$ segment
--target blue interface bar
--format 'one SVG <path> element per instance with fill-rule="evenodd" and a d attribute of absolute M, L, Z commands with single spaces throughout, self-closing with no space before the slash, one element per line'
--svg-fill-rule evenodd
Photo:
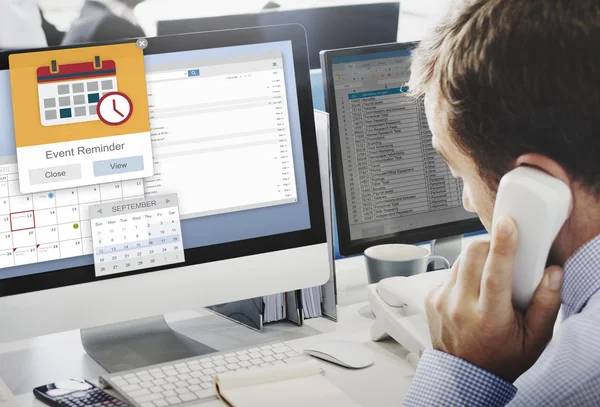
<path fill-rule="evenodd" d="M 383 90 L 352 93 L 348 95 L 350 100 L 364 98 L 376 97 L 397 94 L 406 93 L 408 90 L 408 85 L 400 88 L 392 88 Z"/>

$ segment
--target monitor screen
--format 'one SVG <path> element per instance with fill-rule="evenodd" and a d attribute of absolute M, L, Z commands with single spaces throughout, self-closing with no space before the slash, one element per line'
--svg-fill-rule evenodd
<path fill-rule="evenodd" d="M 130 199 L 177 194 L 182 238 L 187 264 L 204 261 L 200 259 L 187 259 L 191 249 L 311 229 L 311 225 L 293 52 L 291 40 L 206 49 L 157 53 L 144 56 L 154 170 L 154 175 L 144 178 L 22 194 L 19 185 L 9 70 L 0 70 L 0 280 L 94 265 L 89 206 Z M 93 281 L 96 276 L 92 266 L 78 269 L 87 276 L 79 281 Z M 18 214 L 25 214 L 32 220 L 26 224 L 20 219 Z M 124 273 L 110 275 L 116 278 Z"/>
<path fill-rule="evenodd" d="M 423 103 L 407 95 L 411 60 L 409 47 L 397 44 L 381 48 L 371 47 L 371 52 L 359 48 L 337 54 L 333 52 L 329 59 L 330 67 L 329 107 L 334 110 L 335 122 L 332 126 L 334 145 L 334 166 L 340 170 L 336 176 L 342 197 L 336 196 L 337 209 L 343 213 L 347 221 L 340 226 L 340 240 L 344 239 L 349 244 L 365 242 L 372 244 L 384 238 L 400 239 L 412 232 L 430 230 L 441 225 L 477 218 L 476 214 L 467 212 L 462 205 L 462 181 L 453 177 L 446 163 L 433 147 Z M 439 237 L 439 231 L 428 237 L 424 235 L 408 238 L 414 243 Z"/>

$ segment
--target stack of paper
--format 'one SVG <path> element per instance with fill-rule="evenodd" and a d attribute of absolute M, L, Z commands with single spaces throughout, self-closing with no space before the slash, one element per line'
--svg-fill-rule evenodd
<path fill-rule="evenodd" d="M 287 316 L 286 312 L 285 297 L 285 293 L 276 294 L 264 297 L 263 300 L 265 305 L 264 310 L 263 322 L 266 323 L 282 320 Z"/>
<path fill-rule="evenodd" d="M 302 290 L 302 305 L 304 318 L 307 319 L 321 317 L 322 315 L 323 290 L 320 285 L 316 287 L 308 288 Z M 263 322 L 268 323 L 281 320 L 287 317 L 285 294 L 281 293 L 263 297 L 264 305 L 265 305 L 264 310 Z"/>
<path fill-rule="evenodd" d="M 322 310 L 323 292 L 321 286 L 316 286 L 318 287 L 313 287 L 302 290 L 302 302 L 304 317 L 306 319 L 320 317 L 322 316 Z"/>
<path fill-rule="evenodd" d="M 276 406 L 297 407 L 316 406 L 339 407 L 358 407 L 359 405 L 326 379 L 315 361 L 309 361 L 301 363 L 256 369 L 247 371 L 243 370 L 221 374 L 215 377 L 217 392 L 220 398 L 230 406 L 237 407 L 255 406 L 267 407 Z"/>

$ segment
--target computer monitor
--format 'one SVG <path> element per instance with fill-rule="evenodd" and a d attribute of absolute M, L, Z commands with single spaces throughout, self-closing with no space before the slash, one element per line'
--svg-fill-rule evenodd
<path fill-rule="evenodd" d="M 68 189 L 21 194 L 19 187 L 8 53 L 0 54 L 0 199 L 2 204 L 0 266 L 0 342 L 49 333 L 103 325 L 324 284 L 329 279 L 329 264 L 304 29 L 299 24 L 154 38 L 149 38 L 143 55 L 155 175 L 140 180 L 105 183 Z M 177 195 L 185 262 L 115 274 L 99 273 L 94 263 L 89 204 L 108 201 L 117 204 L 131 194 L 125 190 L 141 191 L 147 197 Z M 11 220 L 15 215 L 11 207 L 25 212 L 33 227 L 13 229 Z M 120 64 L 116 64 L 117 86 L 124 86 L 126 78 L 119 76 Z M 44 223 L 32 224 L 39 210 L 44 210 Z M 30 120 L 41 121 L 36 101 Z M 55 103 L 40 103 L 40 107 L 51 111 Z M 98 99 L 86 94 L 85 107 Z M 86 92 L 76 82 L 71 92 Z M 93 86 L 94 91 L 105 86 L 103 80 Z M 55 247 L 65 251 L 55 250 L 51 261 L 48 252 Z M 66 132 L 77 124 L 64 124 Z M 25 80 L 36 81 L 35 73 Z M 104 70 L 90 74 L 111 74 Z M 46 262 L 37 256 L 43 251 Z M 73 221 L 71 212 L 80 214 Z M 19 245 L 27 240 L 27 248 Z"/>
<path fill-rule="evenodd" d="M 482 230 L 482 226 L 476 215 L 465 210 L 462 204 L 462 181 L 454 178 L 442 157 L 434 150 L 422 101 L 416 100 L 406 95 L 410 75 L 411 53 L 416 43 L 400 43 L 327 51 L 321 53 L 326 104 L 330 120 L 333 185 L 340 254 L 344 256 L 361 253 L 371 245 L 387 243 L 416 243 Z"/>
<path fill-rule="evenodd" d="M 158 35 L 180 34 L 194 32 L 296 23 L 302 25 L 306 30 L 311 70 L 320 68 L 319 54 L 321 50 L 395 42 L 397 38 L 400 6 L 399 2 L 380 3 L 287 10 L 264 11 L 260 13 L 165 21 L 159 21 L 157 27 Z"/>

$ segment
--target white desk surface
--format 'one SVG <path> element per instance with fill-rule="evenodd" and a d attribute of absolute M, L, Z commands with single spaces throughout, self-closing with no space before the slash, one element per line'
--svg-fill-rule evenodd
<path fill-rule="evenodd" d="M 269 325 L 262 334 L 252 332 L 204 310 L 184 312 L 167 316 L 167 320 L 178 330 L 211 345 L 201 334 L 194 335 L 190 326 L 197 325 L 197 318 L 209 322 L 213 333 L 219 335 L 219 343 L 223 343 L 223 333 L 230 349 L 249 346 L 236 343 L 242 331 L 246 345 L 248 337 L 256 343 L 284 342 L 300 353 L 307 346 L 324 340 L 341 339 L 362 344 L 374 361 L 371 367 L 361 370 L 349 370 L 326 362 L 320 361 L 328 379 L 362 405 L 372 407 L 399 406 L 409 387 L 414 370 L 404 361 L 407 351 L 391 339 L 376 343 L 370 340 L 369 330 L 374 318 L 367 303 L 367 281 L 363 258 L 360 256 L 336 261 L 338 290 L 338 323 L 322 318 L 306 320 L 304 327 L 296 327 L 288 323 Z M 24 407 L 32 406 L 39 407 L 43 405 L 32 396 L 32 387 L 71 377 L 84 377 L 95 381 L 105 371 L 86 354 L 80 342 L 78 330 L 8 343 L 0 344 L 0 375 L 17 396 L 18 403 Z M 223 406 L 220 401 L 202 404 L 208 406 Z M 223 324 L 223 328 L 215 329 L 215 324 Z"/>

